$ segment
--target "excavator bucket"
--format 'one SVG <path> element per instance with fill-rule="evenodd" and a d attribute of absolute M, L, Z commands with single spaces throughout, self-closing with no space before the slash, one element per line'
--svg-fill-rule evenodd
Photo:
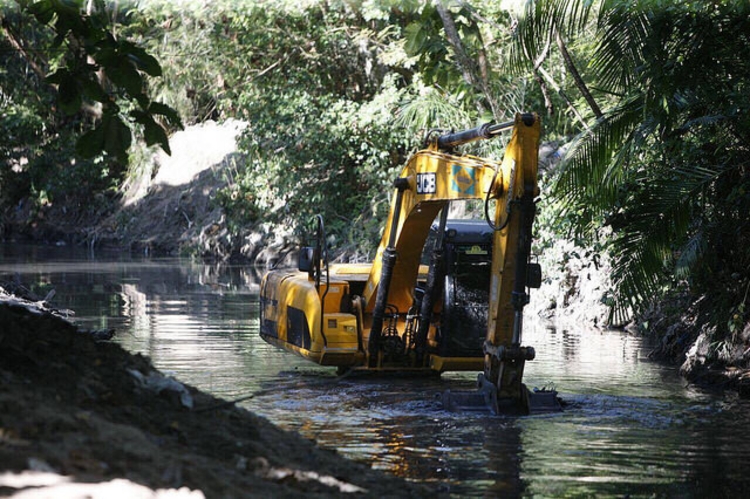
<path fill-rule="evenodd" d="M 493 415 L 522 415 L 557 412 L 562 411 L 562 405 L 556 390 L 538 390 L 530 391 L 524 386 L 520 400 L 510 397 L 504 398 L 495 396 L 496 390 L 479 389 L 474 391 L 463 390 L 459 391 L 447 390 L 441 394 L 441 403 L 445 409 L 452 412 L 487 412 Z"/>

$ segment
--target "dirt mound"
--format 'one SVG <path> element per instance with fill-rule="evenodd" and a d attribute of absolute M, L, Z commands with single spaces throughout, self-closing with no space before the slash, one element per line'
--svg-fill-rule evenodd
<path fill-rule="evenodd" d="M 113 342 L 99 341 L 62 319 L 47 313 L 36 313 L 17 305 L 0 304 L 0 489 L 0 497 L 109 497 L 116 491 L 119 497 L 162 497 L 157 489 L 171 489 L 169 497 L 243 498 L 248 497 L 427 497 L 428 490 L 347 460 L 295 434 L 282 431 L 258 416 L 159 374 L 145 357 L 129 354 Z"/>

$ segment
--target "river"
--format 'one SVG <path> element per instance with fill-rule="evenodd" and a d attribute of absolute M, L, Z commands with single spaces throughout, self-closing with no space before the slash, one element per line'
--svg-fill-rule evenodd
<path fill-rule="evenodd" d="M 643 338 L 618 331 L 558 330 L 528 317 L 524 343 L 535 347 L 538 358 L 527 364 L 526 383 L 531 387 L 554 386 L 568 405 L 563 413 L 520 417 L 494 417 L 477 413 L 451 413 L 443 410 L 436 397 L 445 389 L 472 389 L 475 374 L 447 374 L 439 378 L 408 378 L 336 377 L 333 369 L 319 367 L 269 346 L 258 337 L 258 274 L 250 267 L 234 266 L 215 267 L 177 259 L 136 258 L 125 254 L 99 252 L 95 257 L 76 248 L 0 245 L 0 282 L 15 280 L 42 296 L 55 289 L 54 306 L 75 311 L 75 321 L 83 327 L 116 329 L 115 340 L 131 351 L 147 354 L 158 368 L 185 382 L 228 399 L 257 395 L 241 405 L 344 455 L 414 481 L 431 484 L 444 496 L 462 497 L 743 497 L 750 491 L 750 441 L 744 438 L 750 419 L 750 402 L 729 394 L 714 394 L 685 384 L 675 368 L 648 360 L 649 347 Z"/>

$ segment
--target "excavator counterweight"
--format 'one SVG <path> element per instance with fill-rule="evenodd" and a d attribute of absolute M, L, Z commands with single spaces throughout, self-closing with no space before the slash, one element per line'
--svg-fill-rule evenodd
<path fill-rule="evenodd" d="M 317 218 L 316 246 L 301 249 L 298 271 L 272 270 L 262 279 L 260 297 L 260 334 L 266 341 L 322 365 L 331 365 L 343 370 L 418 372 L 479 371 L 478 391 L 470 394 L 448 393 L 443 397 L 447 407 L 460 408 L 479 405 L 495 412 L 527 413 L 533 409 L 558 410 L 559 405 L 555 391 L 530 392 L 522 382 L 525 362 L 534 359 L 534 348 L 522 345 L 523 310 L 529 299 L 528 288 L 539 286 L 541 272 L 538 264 L 530 262 L 532 230 L 536 209 L 538 148 L 541 124 L 535 114 L 518 114 L 511 123 L 491 124 L 434 138 L 427 147 L 413 155 L 393 183 L 394 192 L 382 239 L 372 264 L 328 264 L 323 219 Z M 455 147 L 477 140 L 490 139 L 509 129 L 513 131 L 502 162 L 455 153 Z M 485 220 L 453 220 L 448 218 L 450 204 L 469 200 L 484 201 Z"/>

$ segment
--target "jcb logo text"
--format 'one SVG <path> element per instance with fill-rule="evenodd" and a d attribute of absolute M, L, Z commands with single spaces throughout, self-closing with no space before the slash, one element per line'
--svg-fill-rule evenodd
<path fill-rule="evenodd" d="M 426 173 L 417 173 L 417 184 L 416 186 L 417 194 L 432 194 L 436 193 L 436 177 L 435 173 L 430 172 Z"/>

